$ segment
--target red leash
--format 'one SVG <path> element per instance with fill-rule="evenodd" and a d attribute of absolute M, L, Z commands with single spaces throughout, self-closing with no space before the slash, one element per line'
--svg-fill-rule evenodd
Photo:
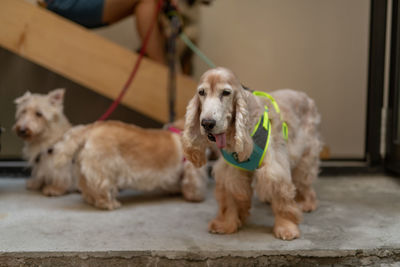
<path fill-rule="evenodd" d="M 145 54 L 148 42 L 152 31 L 157 21 L 158 15 L 160 11 L 162 4 L 164 0 L 159 0 L 156 9 L 154 19 L 147 32 L 141 48 L 140 53 L 135 64 L 133 69 L 129 77 L 121 91 L 119 95 L 113 102 L 107 110 L 98 120 L 101 121 L 107 119 L 120 103 L 123 97 L 127 91 L 132 82 L 132 81 L 135 76 L 137 72 L 141 62 Z"/>

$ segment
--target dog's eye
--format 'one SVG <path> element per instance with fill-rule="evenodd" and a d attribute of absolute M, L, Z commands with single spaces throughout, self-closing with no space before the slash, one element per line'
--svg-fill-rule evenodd
<path fill-rule="evenodd" d="M 231 93 L 232 92 L 228 90 L 224 90 L 222 93 L 222 96 L 229 96 Z"/>
<path fill-rule="evenodd" d="M 200 96 L 204 96 L 205 94 L 205 93 L 204 89 L 200 89 L 202 90 L 198 90 L 200 91 L 198 92 Z"/>
<path fill-rule="evenodd" d="M 42 117 L 43 115 L 40 111 L 36 111 L 35 115 L 38 117 Z"/>

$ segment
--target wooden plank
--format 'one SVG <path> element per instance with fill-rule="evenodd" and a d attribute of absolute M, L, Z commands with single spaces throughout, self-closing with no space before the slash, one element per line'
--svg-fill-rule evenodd
<path fill-rule="evenodd" d="M 130 73 L 138 55 L 93 33 L 82 27 L 46 10 L 28 3 L 22 0 L 0 0 L 0 45 L 5 48 L 23 57 L 89 88 L 109 98 L 116 98 Z M 166 122 L 168 118 L 167 79 L 167 68 L 148 59 L 144 59 L 135 79 L 129 90 L 123 99 L 122 103 L 133 109 L 162 122 Z M 196 86 L 195 82 L 188 76 L 179 75 L 177 79 L 177 99 L 176 106 L 177 116 L 180 117 L 184 115 L 187 102 L 193 94 Z M 90 100 L 87 107 L 90 108 Z"/>

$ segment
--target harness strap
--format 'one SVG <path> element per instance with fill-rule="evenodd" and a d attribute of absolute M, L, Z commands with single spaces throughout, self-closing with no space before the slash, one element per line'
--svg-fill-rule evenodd
<path fill-rule="evenodd" d="M 262 91 L 253 91 L 253 95 L 260 97 L 266 98 L 270 100 L 275 110 L 279 115 L 282 122 L 282 132 L 283 136 L 286 141 L 288 140 L 288 128 L 287 124 L 284 120 L 278 104 L 274 98 L 274 97 L 267 93 Z"/>
<path fill-rule="evenodd" d="M 253 149 L 252 153 L 248 159 L 244 161 L 239 162 L 238 156 L 236 152 L 230 153 L 222 149 L 221 151 L 224 158 L 227 163 L 239 169 L 247 171 L 253 171 L 257 169 L 261 164 L 268 148 L 270 137 L 271 123 L 269 119 L 268 112 L 268 107 L 266 106 L 263 114 L 260 118 L 253 131 L 251 135 L 253 142 Z"/>
<path fill-rule="evenodd" d="M 252 153 L 248 159 L 239 163 L 238 154 L 235 152 L 231 153 L 221 148 L 222 155 L 226 162 L 231 165 L 239 169 L 247 171 L 253 171 L 257 169 L 262 163 L 269 145 L 270 138 L 271 134 L 271 121 L 269 118 L 268 110 L 269 112 L 268 106 L 264 106 L 264 113 L 260 117 L 251 135 L 253 142 L 253 149 Z M 283 136 L 286 141 L 288 140 L 288 127 L 286 122 L 284 121 L 277 102 L 272 96 L 267 93 L 259 91 L 252 91 L 253 95 L 260 97 L 267 98 L 272 104 L 275 110 L 279 115 L 282 122 L 282 132 Z"/>

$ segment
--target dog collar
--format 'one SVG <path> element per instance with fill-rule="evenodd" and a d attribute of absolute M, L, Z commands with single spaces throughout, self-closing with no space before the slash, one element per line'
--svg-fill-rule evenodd
<path fill-rule="evenodd" d="M 34 163 L 37 164 L 40 162 L 41 156 L 41 152 L 40 152 L 35 156 L 34 161 Z"/>
<path fill-rule="evenodd" d="M 253 171 L 260 167 L 265 155 L 268 148 L 270 138 L 271 128 L 271 122 L 269 118 L 268 111 L 268 107 L 264 105 L 264 111 L 254 129 L 251 135 L 253 142 L 253 149 L 252 153 L 248 159 L 244 161 L 239 162 L 237 152 L 230 153 L 223 149 L 221 149 L 222 154 L 226 162 L 231 165 L 239 169 L 249 171 Z M 274 98 L 270 95 L 264 92 L 258 91 L 254 91 L 253 95 L 260 97 L 268 98 L 271 102 L 275 110 L 280 116 L 282 123 L 282 131 L 283 137 L 287 142 L 288 138 L 288 128 L 286 123 L 283 119 L 278 105 Z"/>
<path fill-rule="evenodd" d="M 183 131 L 173 126 L 169 126 L 167 129 L 171 132 L 178 134 L 181 134 L 182 132 Z"/>

